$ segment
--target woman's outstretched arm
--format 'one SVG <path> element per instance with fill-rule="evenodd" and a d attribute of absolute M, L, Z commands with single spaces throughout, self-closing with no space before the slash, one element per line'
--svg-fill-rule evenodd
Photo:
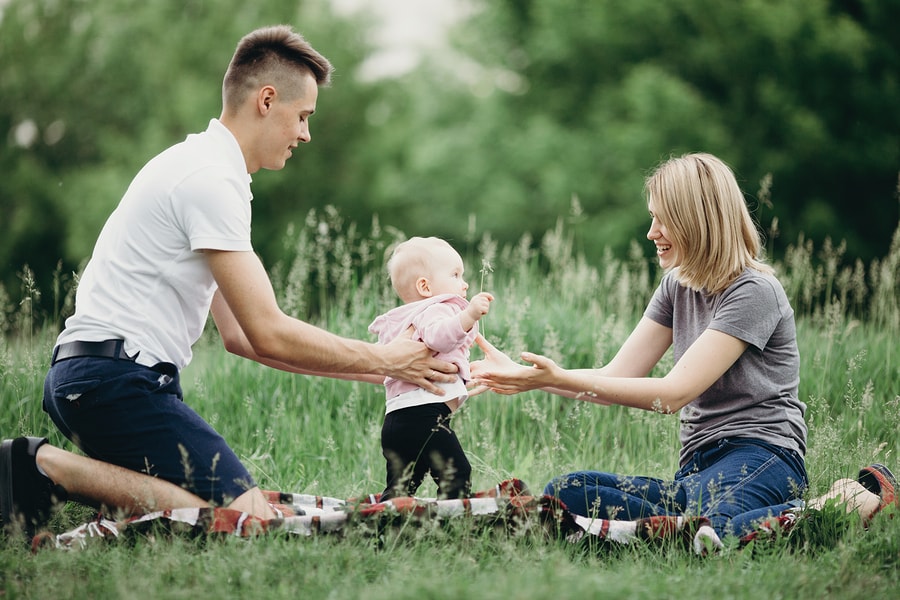
<path fill-rule="evenodd" d="M 616 404 L 660 412 L 674 413 L 707 389 L 724 374 L 746 349 L 747 343 L 727 334 L 710 329 L 701 335 L 672 369 L 663 378 L 646 377 L 671 343 L 671 330 L 644 318 L 608 366 L 594 370 L 566 370 L 547 357 L 527 352 L 520 357 L 531 366 L 516 363 L 492 347 L 485 349 L 486 342 L 478 342 L 485 351 L 485 360 L 473 364 L 474 381 L 500 394 L 512 394 L 535 389 L 542 389 L 570 397 L 601 404 Z"/>

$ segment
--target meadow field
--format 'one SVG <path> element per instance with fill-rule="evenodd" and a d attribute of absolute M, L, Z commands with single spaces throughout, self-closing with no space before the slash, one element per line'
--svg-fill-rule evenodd
<path fill-rule="evenodd" d="M 378 535 L 354 530 L 338 535 L 210 539 L 148 534 L 126 542 L 100 541 L 74 551 L 49 549 L 32 554 L 17 540 L 0 540 L 0 598 L 504 598 L 897 598 L 900 581 L 900 520 L 887 511 L 866 530 L 836 509 L 809 516 L 790 535 L 742 549 L 731 539 L 719 553 L 701 558 L 677 546 L 571 544 L 534 532 L 506 534 L 460 519 L 440 526 L 398 527 Z M 810 495 L 824 492 L 838 477 L 855 477 L 860 467 L 877 461 L 900 471 L 900 229 L 883 258 L 868 264 L 845 264 L 840 243 L 817 248 L 801 239 L 775 265 L 795 308 L 802 361 L 800 393 L 808 408 Z M 182 375 L 186 401 L 225 435 L 264 488 L 345 498 L 380 491 L 384 468 L 378 440 L 385 403 L 381 386 L 284 374 L 226 354 L 211 323 Z M 488 339 L 514 356 L 521 350 L 541 351 L 569 367 L 599 366 L 611 357 L 637 321 L 660 276 L 657 266 L 642 254 L 638 240 L 629 256 L 583 257 L 578 240 L 559 224 L 540 238 L 501 248 L 488 237 L 452 241 L 466 260 L 470 291 L 492 291 L 497 298 L 481 329 Z M 488 488 L 512 476 L 523 480 L 537 493 L 552 476 L 581 468 L 670 477 L 677 468 L 678 429 L 677 416 L 598 406 L 535 392 L 509 397 L 487 393 L 468 400 L 453 422 L 472 464 L 475 489 Z M 332 211 L 318 211 L 285 236 L 286 259 L 270 269 L 283 310 L 340 334 L 371 340 L 366 328 L 374 316 L 396 304 L 383 270 L 383 251 L 399 233 L 380 229 L 364 237 Z M 54 290 L 35 290 L 19 304 L 1 296 L 4 338 L 0 342 L 0 434 L 2 438 L 37 434 L 72 450 L 40 409 L 43 379 L 60 318 L 71 309 L 73 278 L 60 273 Z M 91 510 L 71 503 L 49 525 L 60 533 L 91 518 Z M 35 315 L 36 294 L 54 297 L 52 314 Z M 427 482 L 419 495 L 434 495 L 434 486 Z"/>

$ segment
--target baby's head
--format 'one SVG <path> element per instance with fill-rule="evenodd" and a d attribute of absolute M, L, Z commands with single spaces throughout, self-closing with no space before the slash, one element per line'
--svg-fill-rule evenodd
<path fill-rule="evenodd" d="M 447 241 L 436 237 L 413 237 L 395 246 L 391 256 L 386 264 L 393 288 L 404 303 L 412 302 L 440 294 L 451 293 L 466 297 L 467 284 L 463 279 L 464 266 L 461 257 Z"/>

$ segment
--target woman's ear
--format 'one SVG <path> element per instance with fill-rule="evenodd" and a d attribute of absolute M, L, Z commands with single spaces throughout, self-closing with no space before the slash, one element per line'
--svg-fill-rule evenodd
<path fill-rule="evenodd" d="M 419 277 L 415 283 L 415 287 L 417 292 L 421 297 L 425 298 L 430 297 L 433 295 L 430 289 L 430 285 L 427 278 L 423 277 Z"/>

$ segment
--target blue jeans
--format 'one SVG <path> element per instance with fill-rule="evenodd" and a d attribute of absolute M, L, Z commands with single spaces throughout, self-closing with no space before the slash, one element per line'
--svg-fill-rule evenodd
<path fill-rule="evenodd" d="M 798 453 L 756 439 L 732 437 L 719 440 L 697 451 L 670 481 L 648 477 L 626 476 L 594 471 L 579 471 L 556 478 L 547 484 L 544 493 L 558 497 L 572 512 L 580 515 L 619 520 L 632 520 L 659 515 L 691 515 L 708 517 L 718 536 L 733 535 L 741 536 L 750 532 L 757 521 L 803 504 L 798 501 L 808 484 L 804 462 Z"/>
<path fill-rule="evenodd" d="M 45 381 L 43 407 L 60 431 L 90 457 L 170 481 L 217 505 L 226 505 L 256 484 L 247 470 L 221 436 L 183 401 L 178 372 L 173 364 L 161 363 L 151 368 L 125 360 L 83 357 L 59 361 L 50 368 Z"/>

